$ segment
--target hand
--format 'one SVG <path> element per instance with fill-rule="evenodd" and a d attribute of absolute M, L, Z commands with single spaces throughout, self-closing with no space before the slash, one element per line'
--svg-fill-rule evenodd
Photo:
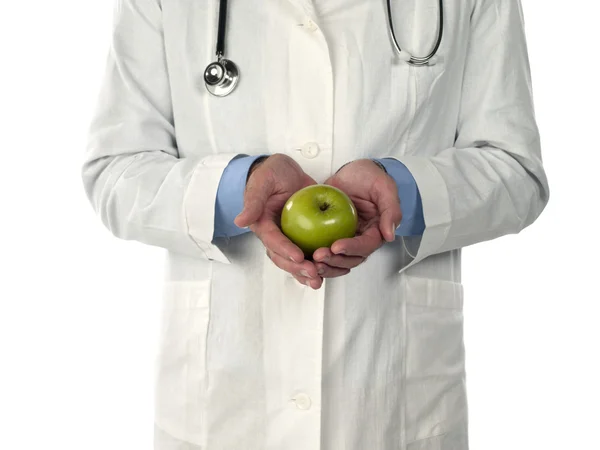
<path fill-rule="evenodd" d="M 291 195 L 302 188 L 318 183 L 302 170 L 298 163 L 288 156 L 283 154 L 273 154 L 256 166 L 249 174 L 244 195 L 244 207 L 241 213 L 235 218 L 234 223 L 239 227 L 249 227 L 262 242 L 266 248 L 267 254 L 276 266 L 291 274 L 301 283 L 309 286 L 314 289 L 319 289 L 323 282 L 313 262 L 305 260 L 303 251 L 289 240 L 280 230 L 280 216 L 284 205 Z"/>
<path fill-rule="evenodd" d="M 329 272 L 340 268 L 351 269 L 365 261 L 367 257 L 383 245 L 385 241 L 392 242 L 395 237 L 395 231 L 402 217 L 396 182 L 372 160 L 366 159 L 360 159 L 346 165 L 323 183 L 339 188 L 349 196 L 356 206 L 358 215 L 358 228 L 357 235 L 353 238 L 341 239 L 333 243 L 331 248 L 319 248 L 313 254 L 313 259 L 316 263 L 317 269 L 323 270 L 322 277 L 327 277 Z"/>

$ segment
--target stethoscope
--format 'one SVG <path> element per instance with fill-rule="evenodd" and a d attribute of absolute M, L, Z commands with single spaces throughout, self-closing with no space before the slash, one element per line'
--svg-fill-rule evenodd
<path fill-rule="evenodd" d="M 229 95 L 235 88 L 239 81 L 240 73 L 236 64 L 224 57 L 227 8 L 228 0 L 220 0 L 216 53 L 217 61 L 210 63 L 206 68 L 204 74 L 205 85 L 208 92 L 216 96 L 221 97 Z M 395 34 L 391 6 L 391 0 L 386 0 L 387 6 L 387 23 L 390 36 L 395 50 L 399 58 L 404 61 L 413 66 L 422 66 L 435 64 L 437 59 L 436 54 L 441 44 L 443 36 L 443 21 L 444 15 L 443 0 L 439 0 L 439 10 L 438 33 L 435 45 L 428 55 L 421 57 L 412 55 L 408 52 L 400 48 Z"/>

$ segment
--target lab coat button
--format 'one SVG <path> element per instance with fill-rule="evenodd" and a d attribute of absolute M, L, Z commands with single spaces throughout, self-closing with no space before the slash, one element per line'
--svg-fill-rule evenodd
<path fill-rule="evenodd" d="M 300 394 L 295 395 L 293 399 L 295 402 L 298 409 L 306 410 L 310 409 L 312 403 L 310 397 L 306 394 L 302 393 L 298 393 Z"/>
<path fill-rule="evenodd" d="M 313 32 L 317 30 L 318 28 L 317 24 L 311 19 L 307 17 L 303 23 L 304 29 L 308 31 Z"/>
<path fill-rule="evenodd" d="M 306 158 L 308 159 L 312 159 L 316 157 L 319 153 L 319 145 L 313 142 L 309 142 L 309 143 L 304 144 L 301 150 L 301 154 Z"/>

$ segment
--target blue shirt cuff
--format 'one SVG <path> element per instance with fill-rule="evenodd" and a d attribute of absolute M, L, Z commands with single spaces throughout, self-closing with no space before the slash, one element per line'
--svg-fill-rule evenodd
<path fill-rule="evenodd" d="M 242 211 L 244 202 L 244 194 L 248 172 L 253 162 L 261 156 L 269 156 L 267 155 L 255 155 L 249 156 L 244 154 L 240 154 L 230 161 L 222 174 L 217 192 L 215 207 L 215 212 L 214 231 L 213 238 L 222 237 L 228 238 L 248 232 L 250 230 L 237 227 L 234 223 L 235 217 Z"/>
<path fill-rule="evenodd" d="M 422 201 L 415 179 L 405 165 L 396 159 L 392 158 L 383 158 L 381 159 L 373 158 L 383 165 L 391 177 L 395 180 L 398 190 L 402 213 L 402 219 L 400 224 L 396 231 L 396 236 L 415 236 L 422 235 L 425 229 L 425 223 L 423 213 Z"/>

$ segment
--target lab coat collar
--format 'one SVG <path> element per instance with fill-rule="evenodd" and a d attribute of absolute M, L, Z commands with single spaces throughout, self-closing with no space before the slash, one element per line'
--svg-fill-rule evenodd
<path fill-rule="evenodd" d="M 312 20 L 316 21 L 317 17 L 316 11 L 312 0 L 286 0 L 301 12 L 306 15 L 309 16 Z"/>

